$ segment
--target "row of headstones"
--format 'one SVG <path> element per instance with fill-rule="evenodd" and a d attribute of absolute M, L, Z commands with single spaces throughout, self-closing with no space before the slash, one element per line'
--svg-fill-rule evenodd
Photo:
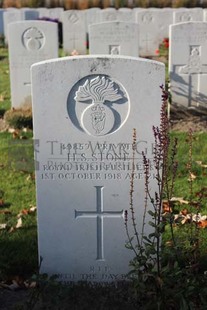
<path fill-rule="evenodd" d="M 155 55 L 157 49 L 163 38 L 168 37 L 169 25 L 180 22 L 191 21 L 207 21 L 207 11 L 200 8 L 188 9 L 183 8 L 177 9 L 165 8 L 167 9 L 141 9 L 143 8 L 129 9 L 125 8 L 117 10 L 113 8 L 103 9 L 95 8 L 81 11 L 77 10 L 69 10 L 64 12 L 62 8 L 50 9 L 41 8 L 41 9 L 32 10 L 24 9 L 11 9 L 2 13 L 4 21 L 4 29 L 5 38 L 7 41 L 7 25 L 11 22 L 27 19 L 34 19 L 46 17 L 60 20 L 63 25 L 63 48 L 66 53 L 71 54 L 75 49 L 78 54 L 87 54 L 87 33 L 89 33 L 89 46 L 92 50 L 92 53 L 98 53 L 98 49 L 92 49 L 97 45 L 98 41 L 103 41 L 104 39 L 103 33 L 100 29 L 101 34 L 91 28 L 91 35 L 90 32 L 90 25 L 107 21 L 118 21 L 133 22 L 139 24 L 139 31 L 140 35 L 139 40 L 139 56 L 151 56 Z M 0 25 L 1 23 L 1 13 L 0 15 Z M 90 42 L 94 40 L 96 42 Z"/>
<path fill-rule="evenodd" d="M 170 45 L 169 66 L 172 101 L 175 104 L 187 107 L 201 107 L 206 108 L 207 104 L 207 91 L 206 87 L 207 83 L 207 22 L 187 22 L 173 25 L 170 26 Z M 43 21 L 26 21 L 24 22 L 11 23 L 9 27 L 9 51 L 10 71 L 11 91 L 12 107 L 19 107 L 27 104 L 31 104 L 31 92 L 30 69 L 31 65 L 37 62 L 44 60 L 58 57 L 58 37 L 57 24 Z M 99 29 L 101 25 L 95 27 L 94 31 L 98 30 L 102 38 L 104 33 L 108 32 L 108 36 L 112 34 L 109 32 L 115 29 L 114 36 L 109 37 L 107 42 L 103 40 L 99 45 L 99 50 L 96 54 L 109 54 L 109 48 L 116 54 L 134 56 L 138 53 L 138 29 L 134 23 L 110 22 L 106 22 L 102 28 L 102 34 Z"/>

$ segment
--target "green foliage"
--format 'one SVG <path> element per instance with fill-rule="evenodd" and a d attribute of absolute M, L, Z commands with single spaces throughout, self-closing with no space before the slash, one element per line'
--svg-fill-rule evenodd
<path fill-rule="evenodd" d="M 22 216 L 22 228 L 15 229 L 18 219 L 18 214 L 24 209 L 28 210 L 30 207 L 35 205 L 35 182 L 30 171 L 22 170 L 16 162 L 15 151 L 13 154 L 13 150 L 16 146 L 13 142 L 12 135 L 8 133 L 0 133 L 0 170 L 1 198 L 3 199 L 3 203 L 0 207 L 0 224 L 7 224 L 6 228 L 0 230 L 0 280 L 8 278 L 13 275 L 24 275 L 24 277 L 33 273 L 37 268 L 37 239 L 36 218 L 35 213 Z M 30 153 L 33 157 L 33 143 L 31 137 L 31 133 L 24 134 L 25 138 L 28 137 L 25 141 L 30 143 L 26 144 L 26 147 L 30 149 Z M 24 143 L 18 150 L 19 154 L 21 147 L 25 149 Z"/>
<path fill-rule="evenodd" d="M 5 112 L 5 111 L 9 109 L 11 105 L 10 100 L 10 89 L 9 72 L 8 53 L 7 49 L 5 48 L 0 47 L 0 116 L 3 116 Z"/>
<path fill-rule="evenodd" d="M 134 185 L 133 172 L 132 170 L 130 196 L 130 210 L 129 210 L 131 221 L 128 218 L 128 210 L 125 211 L 125 224 L 128 241 L 125 247 L 134 252 L 134 259 L 130 262 L 131 270 L 128 277 L 132 280 L 134 287 L 134 295 L 141 309 L 204 309 L 207 305 L 207 292 L 206 288 L 207 284 L 206 267 L 207 258 L 206 249 L 206 232 L 202 232 L 198 221 L 193 220 L 193 214 L 198 214 L 206 211 L 207 195 L 206 182 L 201 174 L 202 189 L 198 192 L 201 182 L 195 182 L 199 177 L 199 169 L 195 170 L 195 165 L 196 161 L 194 155 L 199 156 L 199 162 L 206 160 L 205 153 L 200 150 L 207 148 L 203 144 L 202 135 L 193 135 L 192 130 L 187 134 L 180 134 L 181 142 L 173 133 L 170 137 L 169 128 L 169 122 L 167 118 L 167 102 L 168 98 L 166 90 L 162 89 L 163 104 L 161 110 L 161 119 L 160 128 L 153 128 L 155 142 L 154 142 L 153 160 L 157 183 L 157 191 L 153 194 L 150 189 L 149 172 L 150 161 L 143 153 L 143 159 L 145 179 L 145 194 L 143 224 L 141 231 L 137 229 L 134 213 L 133 197 L 134 191 Z M 186 186 L 186 190 L 185 195 L 188 199 L 187 204 L 189 217 L 185 225 L 181 222 L 175 222 L 175 217 L 176 213 L 182 211 L 178 205 L 172 203 L 172 198 L 176 191 L 181 190 L 180 194 L 183 196 L 183 188 L 177 188 L 176 176 L 181 177 L 180 186 Z M 147 224 L 151 229 L 151 233 L 146 234 L 144 229 L 146 220 L 146 213 L 151 217 Z M 163 213 L 164 198 L 168 207 L 166 212 Z M 133 145 L 136 144 L 136 132 L 133 135 Z M 201 145 L 197 143 L 194 151 L 193 147 L 195 142 L 201 141 Z M 131 225 L 133 233 L 129 233 L 129 226 Z M 182 150 L 178 150 L 180 141 Z M 181 159 L 181 165 L 177 159 L 177 158 Z M 195 184 L 196 186 L 196 192 L 194 189 Z"/>

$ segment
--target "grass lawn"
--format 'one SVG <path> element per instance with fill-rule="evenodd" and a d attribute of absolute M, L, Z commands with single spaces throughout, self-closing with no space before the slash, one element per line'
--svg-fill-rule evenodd
<path fill-rule="evenodd" d="M 36 213 L 32 208 L 36 205 L 35 198 L 35 183 L 33 161 L 33 148 L 32 131 L 19 133 L 18 139 L 14 139 L 13 135 L 8 132 L 0 132 L 0 241 L 0 281 L 5 280 L 13 280 L 17 275 L 27 279 L 37 272 L 38 268 L 37 233 Z M 189 146 L 187 134 L 182 132 L 171 132 L 171 138 L 178 137 L 178 151 L 177 155 L 178 165 L 178 170 L 175 185 L 174 196 L 181 197 L 185 200 L 192 200 L 200 203 L 199 212 L 207 215 L 207 185 L 206 168 L 202 164 L 207 165 L 207 132 L 198 132 L 194 134 L 193 143 L 192 166 L 192 172 L 194 176 L 193 187 L 193 198 L 189 189 L 189 175 L 186 168 L 189 158 Z M 127 292 L 123 295 L 123 290 L 116 290 L 117 296 L 113 295 L 113 291 L 106 289 L 103 291 L 96 290 L 96 295 L 89 287 L 85 288 L 84 284 L 77 289 L 70 287 L 70 293 L 77 306 L 75 309 L 89 309 L 81 306 L 79 300 L 80 290 L 88 301 L 87 307 L 91 303 L 90 296 L 93 297 L 94 309 L 126 309 L 131 304 L 131 309 L 135 309 L 128 299 Z M 8 51 L 4 48 L 0 48 L 0 117 L 10 108 L 10 97 L 8 63 Z M 64 288 L 59 287 L 59 291 L 49 292 L 51 301 L 55 294 L 55 302 L 59 301 L 65 297 L 61 294 L 67 293 Z M 206 257 L 207 241 L 207 229 L 201 229 L 203 255 Z M 177 203 L 176 207 L 179 213 L 185 206 Z M 116 303 L 117 307 L 113 308 L 109 303 L 117 299 Z M 203 188 L 204 194 L 200 200 L 198 193 Z M 168 241 L 168 227 L 164 239 L 164 243 Z M 64 305 L 61 309 L 68 309 L 67 306 Z M 105 307 L 100 308 L 100 301 Z M 49 308 L 52 309 L 60 309 L 58 308 Z M 4 229 L 2 225 L 6 225 Z M 94 303 L 96 299 L 99 301 Z"/>
<path fill-rule="evenodd" d="M 8 110 L 10 107 L 10 90 L 9 71 L 8 52 L 9 51 L 5 48 L 1 48 L 0 46 L 0 116 L 2 116 L 6 110 Z"/>

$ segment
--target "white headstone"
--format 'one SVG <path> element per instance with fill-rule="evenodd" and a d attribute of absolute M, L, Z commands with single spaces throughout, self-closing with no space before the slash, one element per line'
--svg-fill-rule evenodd
<path fill-rule="evenodd" d="M 26 8 L 28 9 L 21 9 L 22 14 L 23 18 L 21 19 L 26 20 L 37 20 L 39 17 L 39 12 L 35 9 L 30 9 Z"/>
<path fill-rule="evenodd" d="M 193 108 L 198 107 L 207 108 L 207 57 L 206 59 L 207 51 L 207 23 L 203 22 L 187 22 L 173 25 L 170 26 L 170 49 L 169 62 L 170 84 L 172 96 L 172 102 L 173 104 L 187 108 Z"/>
<path fill-rule="evenodd" d="M 48 9 L 48 17 L 50 17 L 52 19 L 58 19 L 60 22 L 62 19 L 62 15 L 64 11 L 64 9 L 60 7 L 55 7 L 57 8 L 52 8 Z"/>
<path fill-rule="evenodd" d="M 106 54 L 123 55 L 137 57 L 139 56 L 139 27 L 137 23 L 132 23 L 113 21 L 115 22 L 107 22 L 96 24 L 90 25 L 89 30 L 90 54 Z"/>
<path fill-rule="evenodd" d="M 38 168 L 36 172 L 38 219 L 39 254 L 43 259 L 40 271 L 49 274 L 57 274 L 62 281 L 75 281 L 110 282 L 124 279 L 129 269 L 129 261 L 132 257 L 132 251 L 126 249 L 125 244 L 127 239 L 124 224 L 124 218 L 125 210 L 129 210 L 130 177 L 132 170 L 132 140 L 133 128 L 137 129 L 138 139 L 136 146 L 135 175 L 135 187 L 137 191 L 134 197 L 135 216 L 140 233 L 144 206 L 144 175 L 141 151 L 147 152 L 150 157 L 153 139 L 152 124 L 159 125 L 161 98 L 161 92 L 159 87 L 164 81 L 164 65 L 153 61 L 137 58 L 100 55 L 101 56 L 81 56 L 63 58 L 40 63 L 32 66 L 32 87 L 34 138 L 38 140 L 39 147 L 37 153 Z M 151 186 L 154 191 L 156 181 Z M 154 171 L 150 170 L 152 180 Z"/>
<path fill-rule="evenodd" d="M 133 14 L 133 10 L 129 8 L 121 8 L 117 10 L 117 20 L 119 21 L 134 22 L 135 22 L 135 15 Z"/>
<path fill-rule="evenodd" d="M 116 9 L 114 8 L 105 8 L 107 9 L 102 9 L 100 13 L 100 22 L 111 21 L 116 21 L 118 18 L 118 14 Z"/>
<path fill-rule="evenodd" d="M 70 54 L 75 50 L 80 54 L 86 54 L 86 18 L 85 11 L 77 10 L 67 10 L 62 13 L 63 29 L 63 47 L 64 51 L 68 54 Z"/>
<path fill-rule="evenodd" d="M 9 26 L 9 59 L 10 73 L 11 93 L 12 107 L 20 107 L 26 104 L 31 104 L 31 90 L 30 67 L 33 64 L 40 61 L 58 57 L 58 37 L 57 24 L 43 21 L 22 21 L 24 22 L 11 23 Z"/>
<path fill-rule="evenodd" d="M 172 23 L 173 25 L 173 15 L 174 9 L 170 8 L 162 8 L 164 9 L 160 9 L 158 13 L 158 25 L 160 37 L 161 42 L 163 38 L 169 38 L 169 27 Z"/>
<path fill-rule="evenodd" d="M 203 9 L 203 21 L 206 22 L 207 20 L 207 9 Z"/>
<path fill-rule="evenodd" d="M 3 19 L 3 15 L 5 11 L 4 9 L 0 9 L 0 36 L 4 35 L 4 26 Z"/>
<path fill-rule="evenodd" d="M 194 21 L 203 21 L 203 10 L 200 8 L 187 9 L 185 8 L 179 8 L 181 9 L 174 10 L 173 15 L 173 23 L 187 22 Z"/>
<path fill-rule="evenodd" d="M 10 9 L 12 10 L 5 11 L 3 16 L 4 28 L 5 42 L 8 43 L 8 26 L 11 22 L 12 23 L 23 20 L 23 16 L 22 15 L 21 10 L 15 9 Z"/>
<path fill-rule="evenodd" d="M 136 19 L 139 26 L 140 33 L 139 50 L 139 54 L 144 57 L 147 56 L 152 56 L 156 55 L 156 51 L 159 47 L 160 42 L 159 15 L 159 10 L 157 9 L 146 9 L 144 10 L 140 10 L 136 12 Z"/>
<path fill-rule="evenodd" d="M 49 17 L 49 11 L 48 13 L 49 9 L 41 7 L 42 8 L 37 8 L 37 10 L 39 13 L 39 18 L 48 17 Z"/>
<path fill-rule="evenodd" d="M 100 22 L 100 13 L 101 9 L 99 8 L 92 8 L 85 10 L 86 16 L 87 31 L 88 33 L 88 28 L 91 24 L 95 24 Z"/>

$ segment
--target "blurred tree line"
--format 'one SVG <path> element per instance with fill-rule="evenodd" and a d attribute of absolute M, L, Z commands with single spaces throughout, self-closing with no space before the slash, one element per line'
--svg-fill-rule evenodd
<path fill-rule="evenodd" d="M 0 0 L 0 7 L 6 8 L 9 7 L 15 7 L 19 8 L 24 7 L 45 7 L 49 8 L 60 7 L 64 7 L 64 9 L 86 9 L 94 7 L 98 7 L 102 8 L 113 7 L 117 8 L 126 7 L 130 8 L 139 7 L 145 7 L 143 8 L 154 7 L 162 8 L 165 7 L 171 7 L 175 8 L 180 7 L 185 7 L 189 8 L 194 7 L 200 7 L 207 8 L 207 0 Z"/>

